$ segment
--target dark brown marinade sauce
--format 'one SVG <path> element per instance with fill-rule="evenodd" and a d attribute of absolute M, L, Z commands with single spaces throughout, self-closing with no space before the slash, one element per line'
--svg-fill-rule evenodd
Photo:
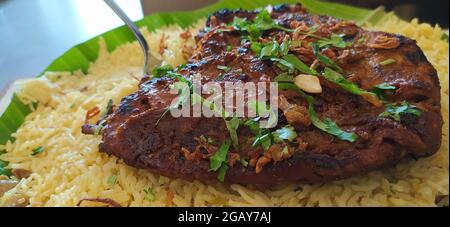
<path fill-rule="evenodd" d="M 386 97 L 389 102 L 406 101 L 416 106 L 423 113 L 419 116 L 403 116 L 400 121 L 379 117 L 386 107 L 372 105 L 360 96 L 352 95 L 320 77 L 323 93 L 311 95 L 315 98 L 315 110 L 321 119 L 330 118 L 343 129 L 358 134 L 358 139 L 354 143 L 341 140 L 314 127 L 308 119 L 306 101 L 293 91 L 280 91 L 280 99 L 296 111 L 290 113 L 281 111 L 276 129 L 290 123 L 295 129 L 299 137 L 290 144 L 275 144 L 265 153 L 260 146 L 252 149 L 253 136 L 247 127 L 240 127 L 238 131 L 240 150 L 231 149 L 228 160 L 230 165 L 225 178 L 225 184 L 269 186 L 281 183 L 317 183 L 341 179 L 394 165 L 407 156 L 424 157 L 434 154 L 440 146 L 442 122 L 440 110 L 440 87 L 436 71 L 428 61 L 414 40 L 398 35 L 381 32 L 366 31 L 349 21 L 344 21 L 327 16 L 310 15 L 300 5 L 283 5 L 272 7 L 271 17 L 279 24 L 287 28 L 306 31 L 313 25 L 319 26 L 315 35 L 329 38 L 332 33 L 344 35 L 345 40 L 354 44 L 345 48 L 328 47 L 321 52 L 337 63 L 344 71 L 347 79 L 366 90 L 372 90 L 375 85 L 385 83 L 398 87 L 396 91 L 387 92 Z M 175 80 L 165 78 L 151 79 L 146 78 L 141 81 L 138 91 L 124 98 L 111 114 L 106 117 L 106 125 L 102 132 L 103 141 L 100 145 L 100 151 L 119 157 L 128 165 L 168 177 L 188 180 L 213 181 L 217 179 L 217 173 L 209 170 L 209 158 L 229 135 L 223 119 L 219 118 L 172 118 L 169 113 L 156 125 L 157 121 L 168 107 L 175 96 L 169 93 L 169 86 Z M 188 63 L 179 73 L 187 78 L 200 73 L 203 82 L 213 81 L 254 82 L 265 81 L 269 82 L 282 71 L 269 60 L 260 60 L 250 49 L 250 43 L 242 41 L 241 33 L 234 31 L 221 32 L 236 16 L 252 20 L 258 12 L 239 10 L 221 10 L 211 15 L 206 24 L 209 29 L 201 32 L 196 36 L 197 48 Z M 271 30 L 263 33 L 260 41 L 264 42 L 273 38 L 280 42 L 286 38 L 300 41 L 301 45 L 293 47 L 289 50 L 308 65 L 317 64 L 309 43 L 318 40 L 297 33 Z M 383 66 L 378 63 L 390 58 L 396 60 L 395 64 Z M 280 156 L 281 146 L 289 146 L 288 155 Z M 201 140 L 202 135 L 212 139 L 216 142 L 210 145 Z M 225 73 L 216 66 L 226 65 L 232 69 Z M 240 158 L 249 161 L 248 167 L 241 165 Z"/>

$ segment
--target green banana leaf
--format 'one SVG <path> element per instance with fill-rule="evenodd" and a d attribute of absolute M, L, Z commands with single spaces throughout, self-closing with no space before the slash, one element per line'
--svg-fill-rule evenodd
<path fill-rule="evenodd" d="M 285 3 L 296 3 L 300 2 L 311 13 L 328 15 L 347 20 L 353 20 L 360 24 L 367 22 L 374 24 L 378 23 L 386 13 L 380 8 L 373 10 L 364 9 L 345 5 L 314 0 L 223 0 L 215 4 L 198 10 L 188 12 L 166 13 L 158 13 L 147 16 L 141 20 L 136 22 L 139 27 L 145 26 L 151 31 L 163 26 L 172 24 L 176 24 L 182 27 L 187 27 L 195 22 L 199 19 L 206 17 L 211 13 L 223 8 L 234 9 L 254 9 L 266 6 L 270 4 L 274 5 Z M 133 34 L 129 31 L 127 27 L 123 26 L 93 38 L 70 49 L 50 64 L 43 72 L 52 71 L 72 71 L 81 70 L 86 73 L 91 62 L 94 62 L 98 56 L 99 48 L 99 38 L 103 37 L 110 52 L 120 45 L 135 40 Z M 31 112 L 30 108 L 25 105 L 14 95 L 10 104 L 0 118 L 0 144 L 4 144 L 9 140 L 14 139 L 10 136 L 22 125 L 26 116 Z"/>

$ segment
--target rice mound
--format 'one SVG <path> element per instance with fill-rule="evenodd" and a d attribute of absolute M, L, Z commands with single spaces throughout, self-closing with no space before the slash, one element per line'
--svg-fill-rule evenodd
<path fill-rule="evenodd" d="M 309 185 L 283 185 L 261 192 L 238 185 L 225 186 L 220 183 L 209 185 L 197 181 L 189 182 L 178 179 L 170 179 L 128 166 L 115 157 L 99 152 L 98 146 L 101 141 L 100 136 L 83 135 L 80 130 L 85 118 L 87 110 L 97 106 L 101 109 L 105 108 L 110 98 L 117 105 L 123 97 L 137 90 L 143 59 L 138 42 L 123 44 L 109 54 L 102 41 L 99 57 L 91 66 L 86 76 L 81 72 L 51 72 L 40 78 L 28 80 L 22 83 L 18 95 L 25 102 L 30 103 L 38 100 L 41 104 L 27 117 L 25 122 L 14 135 L 15 141 L 0 146 L 7 151 L 0 159 L 10 162 L 10 167 L 26 169 L 32 172 L 31 176 L 21 180 L 17 186 L 5 194 L 1 200 L 5 206 L 14 196 L 25 195 L 29 200 L 30 206 L 75 206 L 82 198 L 110 198 L 125 206 L 435 206 L 435 197 L 449 194 L 448 104 L 448 90 L 449 44 L 441 39 L 443 32 L 438 26 L 434 27 L 414 20 L 410 23 L 402 21 L 392 15 L 384 22 L 376 26 L 366 25 L 365 28 L 401 34 L 416 40 L 428 59 L 438 71 L 442 89 L 442 112 L 445 123 L 443 129 L 442 146 L 434 156 L 417 160 L 407 159 L 392 168 L 325 184 Z M 204 24 L 203 19 L 187 30 L 193 35 L 188 40 L 179 37 L 187 31 L 175 26 L 168 26 L 150 34 L 145 28 L 143 31 L 152 48 L 152 52 L 170 65 L 178 65 L 185 62 L 189 53 L 196 46 L 193 37 Z M 31 150 L 42 145 L 45 151 L 32 157 Z M 145 189 L 150 189 L 154 194 L 154 199 L 146 195 Z M 117 176 L 116 184 L 112 184 L 107 180 L 112 176 Z M 105 204 L 85 202 L 83 206 L 96 206 Z"/>

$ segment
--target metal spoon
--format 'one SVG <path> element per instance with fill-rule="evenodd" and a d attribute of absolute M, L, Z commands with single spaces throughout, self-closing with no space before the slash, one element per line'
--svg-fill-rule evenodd
<path fill-rule="evenodd" d="M 121 18 L 133 33 L 140 44 L 144 53 L 144 60 L 145 58 L 144 67 L 144 75 L 151 75 L 151 72 L 153 68 L 158 66 L 161 65 L 161 61 L 159 60 L 154 56 L 153 56 L 149 50 L 148 44 L 145 39 L 144 37 L 136 25 L 126 14 L 117 4 L 114 0 L 104 0 L 105 3 Z"/>

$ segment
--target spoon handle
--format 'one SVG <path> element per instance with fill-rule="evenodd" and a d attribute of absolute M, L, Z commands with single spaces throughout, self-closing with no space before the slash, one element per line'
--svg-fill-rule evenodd
<path fill-rule="evenodd" d="M 151 73 L 149 67 L 154 67 L 154 61 L 156 60 L 154 56 L 149 56 L 149 48 L 148 44 L 139 29 L 136 25 L 126 14 L 114 0 L 104 0 L 105 3 L 121 18 L 130 29 L 133 33 L 140 44 L 144 53 L 145 60 L 144 67 L 144 71 L 145 75 L 150 75 Z M 149 64 L 149 61 L 153 61 L 151 62 Z"/>

